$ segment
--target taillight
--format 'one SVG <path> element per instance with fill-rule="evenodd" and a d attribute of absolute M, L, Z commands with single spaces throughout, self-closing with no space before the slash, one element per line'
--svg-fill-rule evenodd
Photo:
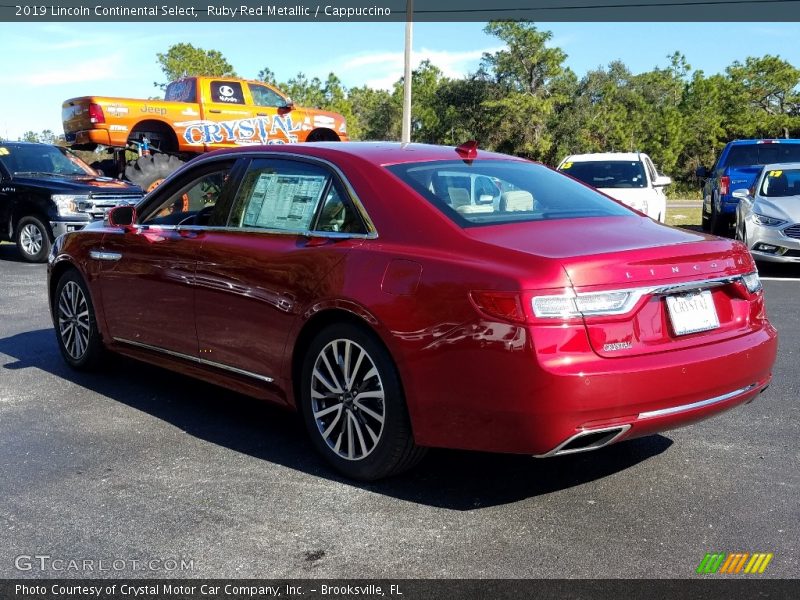
<path fill-rule="evenodd" d="M 88 110 L 90 122 L 94 124 L 101 123 L 105 123 L 105 119 L 103 111 L 100 105 L 95 103 L 91 103 Z"/>
<path fill-rule="evenodd" d="M 482 312 L 489 316 L 499 318 L 503 320 L 519 323 L 525 323 L 525 318 L 519 293 L 513 292 L 487 291 L 471 291 L 470 298 L 475 306 Z"/>
<path fill-rule="evenodd" d="M 721 176 L 720 179 L 719 190 L 721 195 L 726 195 L 729 193 L 730 185 L 730 176 Z"/>

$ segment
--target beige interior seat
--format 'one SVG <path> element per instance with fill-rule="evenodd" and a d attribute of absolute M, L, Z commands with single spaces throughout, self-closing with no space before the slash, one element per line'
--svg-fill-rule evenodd
<path fill-rule="evenodd" d="M 456 210 L 460 207 L 470 205 L 471 203 L 471 199 L 469 191 L 465 188 L 457 187 L 448 187 L 448 194 L 450 199 L 450 203 Z"/>
<path fill-rule="evenodd" d="M 531 193 L 523 190 L 515 190 L 502 193 L 499 202 L 499 209 L 501 212 L 532 211 L 534 207 L 534 199 Z"/>

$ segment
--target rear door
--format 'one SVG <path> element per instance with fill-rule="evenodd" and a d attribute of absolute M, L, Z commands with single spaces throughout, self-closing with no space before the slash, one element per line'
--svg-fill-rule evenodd
<path fill-rule="evenodd" d="M 196 295 L 197 329 L 201 356 L 256 378 L 272 380 L 280 376 L 288 332 L 321 287 L 342 285 L 334 273 L 349 249 L 363 242 L 365 228 L 337 176 L 324 165 L 306 161 L 268 158 L 252 160 L 234 200 L 227 228 L 207 231 L 201 257 L 196 270 L 197 291 Z"/>

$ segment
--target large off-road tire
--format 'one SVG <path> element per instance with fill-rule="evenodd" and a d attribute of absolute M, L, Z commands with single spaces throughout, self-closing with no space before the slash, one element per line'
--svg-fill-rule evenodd
<path fill-rule="evenodd" d="M 399 473 L 412 467 L 424 456 L 425 449 L 415 445 L 410 421 L 398 372 L 387 350 L 371 332 L 355 325 L 343 323 L 329 326 L 322 330 L 311 343 L 304 359 L 300 385 L 300 401 L 304 421 L 314 446 L 333 467 L 348 477 L 369 481 Z"/>
<path fill-rule="evenodd" d="M 49 227 L 43 220 L 36 216 L 25 216 L 20 219 L 17 224 L 15 230 L 15 239 L 19 252 L 23 259 L 29 262 L 41 263 L 46 261 L 52 245 L 53 238 L 52 233 Z"/>
<path fill-rule="evenodd" d="M 58 345 L 64 359 L 69 366 L 77 370 L 91 370 L 101 364 L 107 353 L 98 328 L 93 304 L 87 287 L 81 275 L 75 269 L 69 269 L 63 273 L 56 285 L 52 300 L 54 325 Z"/>
<path fill-rule="evenodd" d="M 140 186 L 145 192 L 149 192 L 156 187 L 168 176 L 185 163 L 174 156 L 161 153 L 157 153 L 149 156 L 144 156 L 131 163 L 129 163 L 125 170 L 125 175 L 128 180 Z"/>

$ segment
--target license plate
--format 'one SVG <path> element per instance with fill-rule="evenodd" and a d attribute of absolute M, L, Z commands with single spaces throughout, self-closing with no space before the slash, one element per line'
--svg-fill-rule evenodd
<path fill-rule="evenodd" d="M 676 335 L 684 335 L 714 329 L 719 327 L 718 317 L 711 292 L 707 290 L 702 292 L 670 296 L 666 297 L 669 315 Z"/>

